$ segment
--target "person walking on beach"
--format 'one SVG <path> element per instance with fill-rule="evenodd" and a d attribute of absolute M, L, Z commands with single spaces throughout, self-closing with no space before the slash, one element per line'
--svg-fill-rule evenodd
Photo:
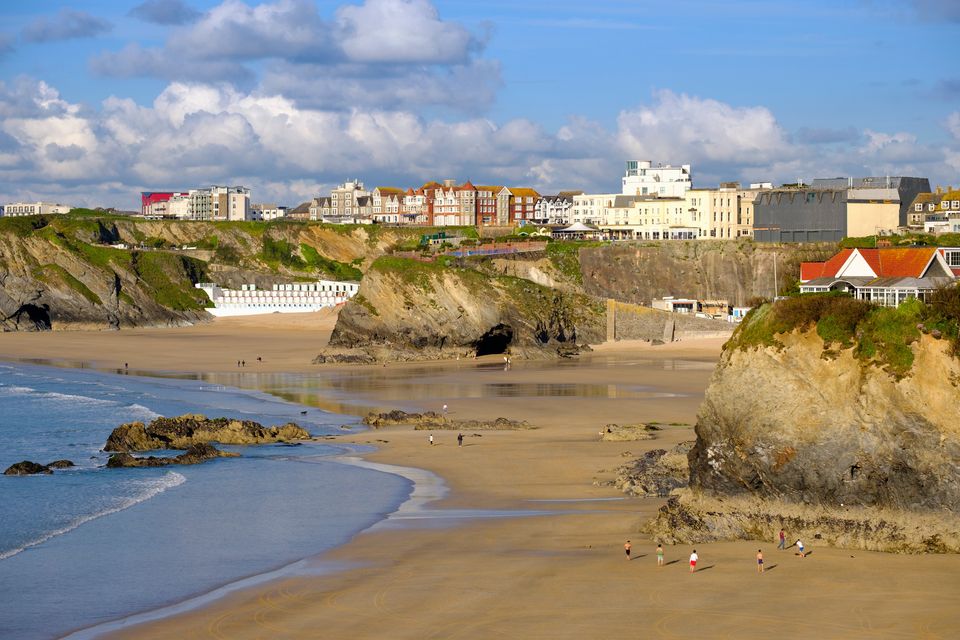
<path fill-rule="evenodd" d="M 697 553 L 695 549 L 694 549 L 691 554 L 689 559 L 689 563 L 690 567 L 689 572 L 692 573 L 696 571 L 696 565 L 699 558 Z"/>
<path fill-rule="evenodd" d="M 778 550 L 785 550 L 785 532 L 782 527 L 779 533 L 779 541 Z"/>
<path fill-rule="evenodd" d="M 444 404 L 442 408 L 443 413 L 445 416 L 448 412 L 448 405 L 446 404 Z"/>
<path fill-rule="evenodd" d="M 624 545 L 625 553 L 628 560 L 628 561 L 631 560 L 631 548 L 632 548 L 630 540 L 627 540 L 625 544 Z"/>
<path fill-rule="evenodd" d="M 764 573 L 763 557 L 762 550 L 759 548 L 756 556 L 757 562 L 757 573 Z"/>
<path fill-rule="evenodd" d="M 434 437 L 432 433 L 429 436 L 429 443 L 431 446 L 434 445 Z"/>
<path fill-rule="evenodd" d="M 798 551 L 801 558 L 805 558 L 804 547 L 802 541 L 798 539 L 795 544 L 798 548 Z"/>
<path fill-rule="evenodd" d="M 462 433 L 459 433 L 457 437 L 458 443 L 458 447 L 462 447 L 464 437 Z"/>
<path fill-rule="evenodd" d="M 664 554 L 662 544 L 658 542 L 658 545 L 656 550 L 657 560 L 657 566 L 660 567 L 664 566 Z"/>

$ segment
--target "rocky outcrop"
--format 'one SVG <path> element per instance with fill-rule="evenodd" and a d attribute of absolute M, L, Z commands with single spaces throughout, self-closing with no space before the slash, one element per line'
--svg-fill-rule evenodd
<path fill-rule="evenodd" d="M 655 497 L 667 497 L 677 490 L 688 486 L 689 470 L 687 456 L 693 445 L 693 441 L 678 444 L 670 449 L 656 449 L 646 452 L 640 457 L 618 468 L 615 479 L 609 484 L 632 496 Z"/>
<path fill-rule="evenodd" d="M 119 453 L 111 455 L 106 465 L 109 468 L 142 467 L 158 467 L 176 465 L 190 465 L 197 464 L 221 457 L 239 457 L 239 454 L 220 451 L 208 443 L 200 443 L 189 446 L 184 453 L 173 457 L 158 457 L 154 456 L 144 457 L 136 457 L 126 453 Z"/>
<path fill-rule="evenodd" d="M 266 427 L 254 421 L 225 418 L 210 418 L 200 415 L 184 415 L 171 418 L 158 418 L 145 425 L 141 422 L 126 423 L 114 429 L 108 438 L 104 450 L 122 452 L 162 449 L 188 449 L 194 445 L 214 442 L 241 445 L 297 441 L 311 438 L 309 432 L 292 422 L 280 426 Z"/>
<path fill-rule="evenodd" d="M 851 348 L 827 348 L 814 330 L 779 334 L 772 346 L 743 344 L 754 325 L 746 324 L 726 346 L 705 395 L 696 426 L 697 442 L 690 455 L 691 487 L 703 492 L 727 495 L 749 495 L 811 505 L 866 505 L 896 509 L 960 511 L 960 421 L 956 420 L 960 397 L 960 361 L 953 354 L 950 342 L 919 333 L 908 341 L 912 365 L 904 372 L 865 358 L 866 341 L 857 352 Z M 901 342 L 887 346 L 901 354 L 907 349 Z"/>
<path fill-rule="evenodd" d="M 49 474 L 53 473 L 51 469 L 47 466 L 27 460 L 26 460 L 13 464 L 4 471 L 4 475 L 26 475 Z"/>
<path fill-rule="evenodd" d="M 363 423 L 376 428 L 401 425 L 412 426 L 417 430 L 505 430 L 528 429 L 533 427 L 526 421 L 520 421 L 499 417 L 491 421 L 475 420 L 454 420 L 443 414 L 434 412 L 416 413 L 409 413 L 399 410 L 393 410 L 385 413 L 370 413 L 363 419 Z"/>
<path fill-rule="evenodd" d="M 62 469 L 75 466 L 73 462 L 69 460 L 61 459 L 63 460 L 57 460 L 45 465 L 26 460 L 13 464 L 4 471 L 4 475 L 25 475 L 52 474 L 54 469 Z"/>
<path fill-rule="evenodd" d="M 405 352 L 412 358 L 435 358 L 509 353 L 527 357 L 555 356 L 581 344 L 602 342 L 605 338 L 604 305 L 583 295 L 565 293 L 517 278 L 486 275 L 472 269 L 449 267 L 397 258 L 382 258 L 375 262 L 364 278 L 358 295 L 345 305 L 329 342 L 332 348 L 350 348 L 373 356 L 377 348 L 386 347 L 395 353 Z"/>
<path fill-rule="evenodd" d="M 650 440 L 655 438 L 655 432 L 661 429 L 655 425 L 639 423 L 622 425 L 614 424 L 607 424 L 600 432 L 600 439 L 604 441 L 612 441 L 616 442 L 627 441 Z"/>

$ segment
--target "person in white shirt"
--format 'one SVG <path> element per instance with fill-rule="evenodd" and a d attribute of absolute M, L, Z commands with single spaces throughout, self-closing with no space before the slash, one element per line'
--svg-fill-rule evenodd
<path fill-rule="evenodd" d="M 798 539 L 796 542 L 796 546 L 798 547 L 799 555 L 803 558 L 805 557 L 804 550 L 804 546 L 802 542 Z"/>
<path fill-rule="evenodd" d="M 698 555 L 695 549 L 694 549 L 690 556 L 689 560 L 690 568 L 690 573 L 695 572 L 698 559 Z"/>

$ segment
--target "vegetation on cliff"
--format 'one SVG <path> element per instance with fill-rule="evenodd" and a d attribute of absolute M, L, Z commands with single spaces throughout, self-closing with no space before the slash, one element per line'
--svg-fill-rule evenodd
<path fill-rule="evenodd" d="M 950 339 L 956 354 L 960 336 L 960 287 L 949 287 L 935 291 L 928 304 L 912 298 L 895 308 L 876 306 L 840 293 L 808 294 L 764 304 L 751 311 L 735 332 L 727 346 L 733 350 L 761 346 L 784 347 L 778 336 L 797 330 L 802 331 L 814 329 L 823 341 L 825 358 L 835 356 L 838 349 L 853 349 L 860 362 L 879 366 L 896 376 L 906 375 L 913 365 L 914 355 L 911 346 L 924 334 Z"/>

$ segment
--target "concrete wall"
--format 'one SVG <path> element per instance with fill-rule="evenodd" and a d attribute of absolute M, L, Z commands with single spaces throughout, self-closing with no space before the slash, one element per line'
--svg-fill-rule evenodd
<path fill-rule="evenodd" d="M 896 230 L 900 223 L 900 202 L 869 203 L 865 202 L 849 202 L 847 209 L 847 234 L 851 237 L 871 236 L 880 232 Z"/>
<path fill-rule="evenodd" d="M 795 190 L 779 190 L 768 193 L 759 192 L 754 205 L 754 238 L 759 242 L 837 242 L 847 236 L 847 190 L 799 189 Z"/>
<path fill-rule="evenodd" d="M 684 314 L 671 313 L 637 305 L 608 300 L 607 309 L 607 340 L 661 340 L 664 336 L 664 330 L 668 323 L 674 322 L 674 339 L 721 336 L 730 335 L 735 325 L 722 320 L 706 319 Z"/>

